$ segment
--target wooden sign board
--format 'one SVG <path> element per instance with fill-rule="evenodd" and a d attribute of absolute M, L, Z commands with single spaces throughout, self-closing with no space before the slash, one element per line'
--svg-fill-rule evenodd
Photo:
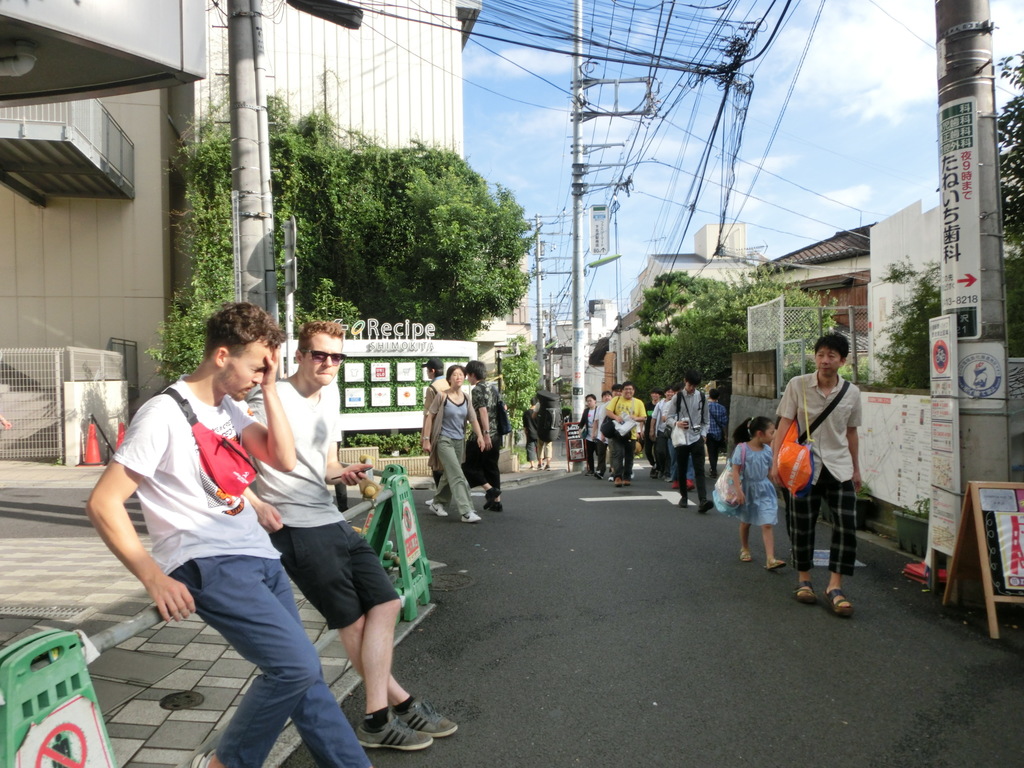
<path fill-rule="evenodd" d="M 965 494 L 961 513 L 959 529 L 942 604 L 960 600 L 960 582 L 966 579 L 981 582 L 988 619 L 990 638 L 999 639 L 996 603 L 1024 603 L 1024 484 L 970 481 Z"/>
<path fill-rule="evenodd" d="M 568 463 L 570 471 L 572 468 L 572 464 L 586 460 L 585 445 L 581 427 L 578 423 L 566 422 L 563 427 L 566 443 Z"/>

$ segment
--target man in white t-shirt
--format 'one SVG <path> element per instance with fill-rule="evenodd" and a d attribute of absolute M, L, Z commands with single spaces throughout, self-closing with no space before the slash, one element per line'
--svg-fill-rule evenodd
<path fill-rule="evenodd" d="M 335 505 L 329 484 L 356 484 L 369 465 L 342 466 L 336 458 L 340 400 L 331 394 L 343 355 L 344 330 L 337 322 L 307 322 L 298 333 L 297 372 L 276 387 L 295 438 L 297 466 L 288 473 L 261 465 L 256 497 L 250 496 L 288 574 L 311 604 L 324 616 L 330 629 L 336 629 L 356 670 L 363 677 L 366 688 L 366 715 L 355 731 L 363 747 L 417 750 L 430 746 L 434 738 L 454 734 L 458 725 L 435 711 L 428 701 L 414 698 L 391 675 L 394 628 L 402 604 L 374 549 L 348 524 Z M 256 419 L 264 419 L 264 397 L 259 391 L 248 398 Z"/>
<path fill-rule="evenodd" d="M 157 395 L 142 406 L 87 502 L 88 516 L 109 548 L 144 585 L 164 620 L 182 620 L 194 612 L 225 637 L 238 653 L 261 669 L 220 739 L 216 752 L 195 757 L 194 768 L 260 768 L 289 717 L 320 765 L 341 768 L 366 768 L 370 763 L 323 678 L 319 657 L 301 624 L 288 579 L 252 505 L 222 477 L 215 468 L 203 465 L 185 406 L 189 407 L 200 424 L 232 443 L 237 442 L 262 463 L 289 472 L 296 462 L 292 435 L 275 386 L 279 349 L 284 337 L 276 323 L 263 309 L 248 303 L 227 304 L 207 320 L 204 359 L 196 371 L 172 385 L 183 405 L 170 395 Z M 136 492 L 152 542 L 152 554 L 146 551 L 128 515 L 124 502 Z M 252 419 L 240 402 L 259 384 L 263 384 L 267 426 Z"/>

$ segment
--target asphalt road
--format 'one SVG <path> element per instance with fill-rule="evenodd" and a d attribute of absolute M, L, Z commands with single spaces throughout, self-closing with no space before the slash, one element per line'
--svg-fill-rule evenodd
<path fill-rule="evenodd" d="M 85 504 L 91 490 L 63 488 L 22 488 L 13 487 L 0 489 L 0 524 L 3 537 L 7 539 L 79 537 L 93 537 L 97 535 L 85 512 Z M 141 510 L 137 500 L 133 498 L 127 502 L 129 513 L 140 533 L 145 532 Z"/>
<path fill-rule="evenodd" d="M 883 768 L 1023 765 L 1018 719 L 1024 686 L 1022 611 L 1002 606 L 1003 640 L 988 640 L 982 611 L 942 607 L 938 597 L 900 574 L 906 556 L 866 541 L 857 553 L 863 564 L 846 590 L 857 609 L 853 619 L 835 618 L 823 605 L 805 606 L 793 600 L 794 572 L 764 570 L 759 538 L 755 537 L 755 563 L 739 563 L 736 522 L 716 514 L 700 515 L 656 496 L 668 486 L 640 477 L 630 489 L 615 490 L 608 483 L 578 476 L 505 492 L 505 510 L 474 526 L 421 514 L 423 540 L 431 560 L 441 562 L 431 596 L 438 609 L 396 649 L 395 674 L 413 693 L 425 696 L 461 724 L 458 732 L 420 753 L 371 750 L 376 768 L 420 766 L 709 766 L 876 766 Z M 362 689 L 343 705 L 353 722 L 362 715 Z M 313 764 L 303 749 L 288 761 L 287 768 L 305 768 Z M 778 556 L 789 557 L 784 527 L 777 527 Z M 818 548 L 827 546 L 828 527 L 820 526 Z M 814 581 L 820 592 L 826 577 L 822 568 Z M 420 511 L 426 494 L 415 493 Z"/>

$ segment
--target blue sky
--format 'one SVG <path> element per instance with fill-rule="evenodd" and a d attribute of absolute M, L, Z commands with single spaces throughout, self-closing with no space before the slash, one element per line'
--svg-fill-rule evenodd
<path fill-rule="evenodd" d="M 935 17 L 933 0 L 802 0 L 756 68 L 746 68 L 754 83 L 729 204 L 729 217 L 746 223 L 748 246 L 762 248 L 771 259 L 834 235 L 836 231 L 876 222 L 921 199 L 924 210 L 937 204 Z M 570 59 L 562 55 L 482 39 L 464 50 L 465 149 L 468 162 L 489 181 L 511 189 L 531 220 L 536 213 L 546 218 L 547 273 L 571 270 L 571 245 L 568 218 L 561 224 L 552 217 L 570 209 L 571 126 L 569 121 Z M 612 252 L 623 254 L 619 262 L 591 271 L 586 280 L 587 299 L 621 297 L 622 307 L 650 253 L 693 252 L 693 235 L 705 224 L 716 222 L 722 202 L 720 169 L 713 168 L 688 226 L 682 201 L 692 182 L 692 170 L 719 96 L 714 87 L 687 93 L 634 170 L 630 194 L 618 193 L 619 210 L 611 241 Z M 996 58 L 1024 51 L 1024 1 L 991 0 Z M 627 141 L 635 123 L 628 118 L 601 118 L 585 123 L 584 144 Z M 561 317 L 568 316 L 567 275 L 551 275 L 544 283 L 545 303 L 549 290 L 564 297 L 556 302 Z M 591 163 L 614 163 L 622 150 L 612 148 L 587 156 Z M 596 191 L 586 198 L 586 205 L 608 203 L 610 192 Z M 997 86 L 997 99 L 1001 104 L 1012 94 Z M 620 104 L 636 94 L 623 87 Z M 546 0 L 564 4 L 571 17 L 572 0 Z M 760 48 L 768 34 L 762 31 L 753 47 Z M 798 78 L 793 79 L 806 46 Z"/>

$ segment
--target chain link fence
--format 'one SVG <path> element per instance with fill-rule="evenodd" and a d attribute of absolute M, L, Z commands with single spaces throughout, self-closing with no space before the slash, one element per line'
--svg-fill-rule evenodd
<path fill-rule="evenodd" d="M 120 398 L 112 396 L 99 388 L 108 382 L 120 383 L 124 380 L 124 357 L 119 351 L 66 347 L 65 348 L 0 348 L 0 412 L 12 424 L 9 430 L 0 429 L 0 460 L 64 460 L 67 457 L 79 458 L 77 442 L 83 438 L 90 419 L 114 439 L 117 422 L 124 417 Z M 66 422 L 72 425 L 70 435 L 66 433 Z M 82 438 L 75 434 L 82 424 Z M 70 395 L 64 390 L 67 382 Z"/>
<path fill-rule="evenodd" d="M 822 335 L 835 332 L 847 338 L 850 343 L 850 353 L 847 360 L 848 371 L 843 371 L 843 375 L 855 382 L 867 380 L 869 345 L 867 306 L 833 307 L 787 307 L 782 296 L 776 299 L 748 308 L 748 351 L 776 350 L 777 356 L 777 387 L 780 394 L 792 377 L 814 370 L 813 351 L 816 340 Z"/>
<path fill-rule="evenodd" d="M 0 431 L 0 459 L 56 459 L 63 456 L 63 428 L 62 403 L 64 372 L 64 350 L 57 348 L 35 349 L 0 349 L 0 412 L 11 424 L 11 429 Z"/>

